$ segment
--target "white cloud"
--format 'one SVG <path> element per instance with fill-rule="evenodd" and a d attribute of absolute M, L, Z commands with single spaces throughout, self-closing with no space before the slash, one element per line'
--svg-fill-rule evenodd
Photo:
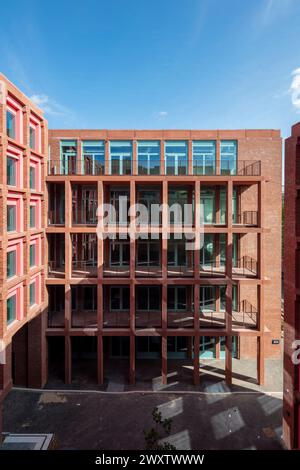
<path fill-rule="evenodd" d="M 299 67 L 292 72 L 292 81 L 289 92 L 290 91 L 292 103 L 296 109 L 300 114 L 300 67 Z"/>
<path fill-rule="evenodd" d="M 283 14 L 291 12 L 295 0 L 262 0 L 262 6 L 260 12 L 260 17 L 261 23 L 265 26 L 270 23 L 281 18 Z"/>
<path fill-rule="evenodd" d="M 158 111 L 160 112 L 155 112 L 154 115 L 155 118 L 159 120 L 163 120 L 164 119 L 168 116 L 168 112 L 166 111 Z"/>
<path fill-rule="evenodd" d="M 42 109 L 45 113 L 46 114 L 54 116 L 63 116 L 68 115 L 70 111 L 65 107 L 49 97 L 48 95 L 42 94 L 35 94 L 30 97 L 30 98 L 38 107 Z"/>

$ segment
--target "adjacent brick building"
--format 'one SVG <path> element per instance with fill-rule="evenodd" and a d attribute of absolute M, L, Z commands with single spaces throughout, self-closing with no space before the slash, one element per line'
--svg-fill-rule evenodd
<path fill-rule="evenodd" d="M 300 273 L 299 269 L 300 263 L 300 147 L 300 122 L 292 127 L 291 136 L 285 141 L 285 190 L 284 209 L 285 219 L 284 242 L 284 314 L 285 318 L 284 337 L 284 399 L 283 418 L 284 422 L 283 429 L 284 439 L 288 448 L 300 448 L 300 365 L 292 361 L 292 356 L 296 349 L 300 347 L 293 343 L 300 340 Z"/>
<path fill-rule="evenodd" d="M 49 362 L 60 348 L 60 363 L 65 365 L 65 380 L 69 384 L 74 377 L 77 358 L 81 355 L 93 355 L 95 379 L 101 385 L 113 359 L 126 358 L 130 382 L 134 383 L 139 361 L 152 360 L 159 367 L 164 383 L 174 359 L 191 361 L 195 384 L 199 383 L 199 358 L 225 357 L 227 383 L 232 379 L 232 357 L 257 357 L 257 375 L 259 383 L 264 382 L 264 358 L 280 356 L 281 249 L 281 139 L 279 130 L 206 131 L 169 130 L 50 130 L 49 135 L 49 170 L 46 178 L 48 194 L 48 223 L 47 234 L 49 261 L 46 281 L 49 298 L 48 329 Z M 125 215 L 117 226 L 117 237 L 113 240 L 97 238 L 96 207 L 111 201 L 119 214 L 119 196 L 127 196 L 130 205 L 142 201 L 148 208 L 154 203 L 193 203 L 193 208 L 186 235 L 200 237 L 201 225 L 204 221 L 203 246 L 190 254 L 174 236 L 179 230 L 176 219 L 169 219 L 163 210 L 155 230 L 157 240 L 137 240 L 127 237 L 127 224 L 133 220 Z M 99 229 L 104 233 L 113 231 L 109 223 Z M 143 225 L 135 231 L 149 232 L 148 225 Z M 118 368 L 117 359 L 113 369 Z"/>
<path fill-rule="evenodd" d="M 41 387 L 45 384 L 47 372 L 46 359 L 45 323 L 46 317 L 45 308 L 47 304 L 45 285 L 44 253 L 45 247 L 45 178 L 48 137 L 47 123 L 39 109 L 9 81 L 0 73 L 0 332 L 1 348 L 0 381 L 0 403 L 13 384 L 26 386 Z"/>

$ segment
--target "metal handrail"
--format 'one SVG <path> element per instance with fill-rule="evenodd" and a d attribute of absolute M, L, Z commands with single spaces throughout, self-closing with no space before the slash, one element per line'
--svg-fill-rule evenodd
<path fill-rule="evenodd" d="M 191 170 L 189 173 L 189 163 L 187 158 L 177 159 L 176 164 L 174 159 L 174 167 L 166 164 L 167 160 L 158 164 L 155 159 L 152 166 L 148 164 L 148 159 L 141 157 L 129 160 L 131 161 L 124 160 L 122 164 L 122 174 L 114 171 L 111 160 L 105 164 L 98 162 L 93 163 L 85 159 L 73 157 L 64 163 L 61 159 L 50 159 L 48 162 L 48 175 L 74 175 L 78 174 L 87 175 L 110 175 L 127 176 L 131 174 L 153 176 L 161 175 L 180 176 L 190 175 L 205 176 L 221 175 L 242 176 L 261 176 L 261 160 L 238 160 L 233 167 L 229 162 L 221 162 L 221 168 L 217 169 L 216 161 L 211 165 L 207 167 L 194 161 L 191 166 Z"/>

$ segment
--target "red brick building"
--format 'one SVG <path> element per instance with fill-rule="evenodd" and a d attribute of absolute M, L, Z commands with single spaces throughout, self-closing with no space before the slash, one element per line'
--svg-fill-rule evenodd
<path fill-rule="evenodd" d="M 95 383 L 102 386 L 110 369 L 125 368 L 129 383 L 134 384 L 142 361 L 153 365 L 165 384 L 176 360 L 186 361 L 194 384 L 200 383 L 199 360 L 216 358 L 224 359 L 227 384 L 232 382 L 232 358 L 257 358 L 257 380 L 264 383 L 264 359 L 280 356 L 280 339 L 281 242 L 281 138 L 278 130 L 119 130 L 48 130 L 41 112 L 4 77 L 0 77 L 0 327 L 1 350 L 0 383 L 2 400 L 13 384 L 36 387 L 45 386 L 48 370 L 62 369 L 64 382 L 70 383 L 77 378 L 77 367 L 82 358 L 89 357 Z M 162 207 L 158 218 L 138 223 L 133 213 L 128 214 L 126 209 L 136 203 L 142 204 L 149 209 L 155 204 Z M 119 218 L 115 227 L 109 218 L 99 224 L 97 208 L 109 203 Z M 168 214 L 167 207 L 175 204 L 182 208 L 184 228 L 177 212 Z M 186 243 L 191 240 L 196 242 L 196 250 L 189 250 Z M 126 198 L 125 212 L 120 202 Z"/>
<path fill-rule="evenodd" d="M 299 311 L 300 293 L 300 276 L 299 269 L 300 257 L 299 239 L 300 233 L 299 228 L 300 214 L 300 123 L 293 125 L 291 136 L 285 141 L 285 197 L 284 208 L 285 218 L 284 241 L 284 315 L 285 319 L 284 334 L 284 406 L 283 413 L 284 425 L 283 429 L 284 433 L 284 439 L 288 448 L 300 448 L 300 374 L 299 364 L 292 360 L 292 356 L 298 346 L 292 343 L 300 339 L 300 315 Z"/>
<path fill-rule="evenodd" d="M 47 124 L 40 110 L 10 82 L 0 74 L 0 225 L 0 338 L 1 342 L 0 387 L 0 403 L 13 384 L 36 387 L 41 387 L 45 384 L 47 375 L 45 329 L 47 298 L 46 300 L 44 259 L 43 255 L 45 248 L 45 177 L 48 140 Z"/>
<path fill-rule="evenodd" d="M 232 357 L 257 357 L 257 377 L 260 384 L 264 382 L 264 358 L 280 356 L 280 340 L 281 244 L 281 139 L 279 131 L 269 130 L 210 131 L 170 130 L 153 131 L 149 130 L 50 130 L 49 135 L 49 170 L 47 178 L 49 218 L 47 232 L 49 267 L 46 281 L 49 298 L 49 310 L 47 334 L 50 363 L 54 352 L 61 350 L 60 362 L 65 365 L 65 381 L 70 384 L 78 353 L 94 354 L 94 376 L 101 385 L 112 360 L 121 358 L 128 361 L 128 375 L 132 384 L 141 360 L 151 360 L 158 365 L 164 382 L 175 358 L 190 360 L 195 384 L 199 383 L 199 358 L 225 358 L 227 383 L 232 381 Z M 115 240 L 96 238 L 97 220 L 95 208 L 109 202 L 119 211 L 118 199 L 127 196 L 130 205 L 142 201 L 147 207 L 153 204 L 192 203 L 193 207 L 186 235 L 199 237 L 202 224 L 204 228 L 203 245 L 192 253 L 186 251 L 182 242 L 175 240 L 174 234 L 180 231 L 175 220 L 170 220 L 164 210 L 155 230 L 156 240 L 135 240 L 127 237 L 129 217 L 125 216 L 117 226 Z M 109 222 L 101 228 L 102 233 L 113 232 Z M 134 230 L 149 233 L 149 227 L 145 225 Z M 204 210 L 202 223 L 199 211 Z"/>

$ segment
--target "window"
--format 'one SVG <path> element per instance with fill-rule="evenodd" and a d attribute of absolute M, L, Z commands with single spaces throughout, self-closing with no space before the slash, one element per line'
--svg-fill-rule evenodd
<path fill-rule="evenodd" d="M 176 267 L 181 266 L 186 266 L 187 264 L 187 260 L 186 243 L 185 239 L 181 240 L 178 240 L 174 239 L 174 235 L 172 235 L 168 242 L 168 266 L 172 266 Z"/>
<path fill-rule="evenodd" d="M 29 169 L 30 173 L 29 175 L 30 179 L 30 189 L 35 189 L 35 173 L 36 175 L 35 167 L 31 166 L 30 167 L 30 171 Z"/>
<path fill-rule="evenodd" d="M 132 173 L 132 142 L 128 141 L 111 141 L 110 144 L 110 174 L 117 175 L 127 175 Z"/>
<path fill-rule="evenodd" d="M 7 299 L 7 325 L 11 324 L 12 322 L 16 320 L 16 294 L 14 294 L 14 295 Z"/>
<path fill-rule="evenodd" d="M 221 224 L 226 224 L 226 199 L 227 199 L 226 195 L 226 191 L 227 190 L 223 189 L 220 192 L 220 220 Z M 232 209 L 232 223 L 237 223 L 237 192 L 236 188 L 233 188 Z"/>
<path fill-rule="evenodd" d="M 31 125 L 30 124 L 29 131 L 29 140 L 30 148 L 34 150 L 35 150 L 36 146 L 36 128 Z"/>
<path fill-rule="evenodd" d="M 225 311 L 226 309 L 226 286 L 220 286 L 220 309 L 221 311 Z M 232 307 L 233 311 L 237 311 L 238 307 L 238 294 L 237 285 L 233 285 L 232 288 Z"/>
<path fill-rule="evenodd" d="M 76 174 L 76 164 L 77 148 L 76 141 L 61 141 L 61 174 L 67 175 L 70 174 Z"/>
<path fill-rule="evenodd" d="M 17 138 L 16 137 L 16 115 L 11 112 L 12 111 L 7 111 L 6 116 L 7 135 L 9 137 L 13 139 Z"/>
<path fill-rule="evenodd" d="M 31 244 L 30 247 L 30 267 L 32 267 L 36 265 L 36 246 L 35 244 Z"/>
<path fill-rule="evenodd" d="M 36 207 L 35 205 L 31 205 L 30 208 L 30 228 L 35 228 L 36 219 L 35 214 L 36 216 Z"/>
<path fill-rule="evenodd" d="M 186 287 L 177 286 L 175 287 L 168 287 L 167 296 L 167 308 L 172 311 L 185 310 L 187 309 L 187 291 Z"/>
<path fill-rule="evenodd" d="M 165 143 L 165 170 L 167 175 L 187 175 L 187 142 L 183 141 L 169 141 Z"/>
<path fill-rule="evenodd" d="M 110 266 L 118 266 L 120 267 L 125 266 L 129 266 L 130 258 L 130 246 L 129 242 L 123 241 L 125 242 L 120 242 L 112 240 L 110 243 Z"/>
<path fill-rule="evenodd" d="M 7 253 L 7 278 L 14 277 L 12 276 L 16 275 L 16 250 L 12 250 Z"/>
<path fill-rule="evenodd" d="M 194 141 L 192 145 L 193 153 L 193 175 L 211 175 L 215 174 L 216 149 L 215 141 Z"/>
<path fill-rule="evenodd" d="M 160 266 L 160 242 L 155 240 L 145 241 L 138 240 L 137 245 L 137 266 Z"/>
<path fill-rule="evenodd" d="M 222 176 L 223 175 L 235 175 L 236 173 L 237 161 L 237 142 L 235 141 L 221 141 L 220 148 L 221 171 Z"/>
<path fill-rule="evenodd" d="M 96 185 L 72 185 L 72 224 L 91 224 L 96 225 L 97 219 L 96 215 L 98 202 L 97 201 L 97 189 Z"/>
<path fill-rule="evenodd" d="M 203 311 L 215 311 L 216 309 L 216 287 L 214 286 L 200 286 L 200 310 Z"/>
<path fill-rule="evenodd" d="M 16 186 L 16 171 L 17 163 L 15 159 L 10 157 L 7 157 L 7 184 L 12 186 Z"/>
<path fill-rule="evenodd" d="M 169 209 L 169 224 L 183 224 L 193 226 L 193 201 L 189 201 L 189 191 L 185 189 L 169 189 L 168 197 Z"/>
<path fill-rule="evenodd" d="M 226 262 L 226 234 L 220 234 L 220 262 L 221 266 L 225 266 Z M 237 266 L 238 248 L 238 234 L 233 234 L 232 255 L 232 257 L 233 267 Z"/>
<path fill-rule="evenodd" d="M 111 287 L 110 290 L 110 304 L 111 310 L 129 310 L 130 306 L 130 288 L 128 287 Z"/>
<path fill-rule="evenodd" d="M 126 225 L 129 221 L 129 215 L 130 197 L 128 191 L 116 190 L 112 190 L 110 193 L 110 204 L 114 210 L 110 211 L 109 218 L 110 223 L 122 225 Z"/>
<path fill-rule="evenodd" d="M 215 192 L 214 190 L 206 189 L 208 190 L 202 189 L 204 190 L 201 190 L 200 202 L 201 206 L 201 218 L 203 218 L 203 223 L 206 224 L 214 224 L 215 222 Z"/>
<path fill-rule="evenodd" d="M 159 210 L 160 202 L 160 189 L 138 189 L 137 194 L 137 203 L 143 205 L 147 210 L 147 217 L 143 212 L 139 214 L 139 218 L 138 223 L 141 225 L 148 225 L 146 224 L 159 225 L 161 222 L 161 211 Z"/>
<path fill-rule="evenodd" d="M 29 302 L 30 306 L 34 305 L 36 302 L 36 297 L 35 282 L 32 282 L 29 286 Z"/>
<path fill-rule="evenodd" d="M 8 205 L 7 208 L 7 231 L 15 231 L 16 229 L 16 205 Z"/>
<path fill-rule="evenodd" d="M 160 311 L 161 307 L 161 291 L 159 286 L 137 286 L 137 311 Z"/>
<path fill-rule="evenodd" d="M 160 141 L 139 141 L 137 146 L 138 162 L 138 174 L 149 175 L 156 175 L 160 174 Z"/>
<path fill-rule="evenodd" d="M 92 175 L 103 175 L 105 172 L 105 145 L 104 141 L 84 141 L 82 144 L 82 173 Z"/>
<path fill-rule="evenodd" d="M 84 310 L 88 310 L 93 311 L 97 310 L 97 286 L 86 286 L 88 287 L 84 287 L 83 296 L 83 306 Z"/>
<path fill-rule="evenodd" d="M 200 264 L 203 266 L 213 266 L 215 261 L 214 250 L 214 234 L 204 234 L 203 241 L 203 245 L 200 250 Z"/>

